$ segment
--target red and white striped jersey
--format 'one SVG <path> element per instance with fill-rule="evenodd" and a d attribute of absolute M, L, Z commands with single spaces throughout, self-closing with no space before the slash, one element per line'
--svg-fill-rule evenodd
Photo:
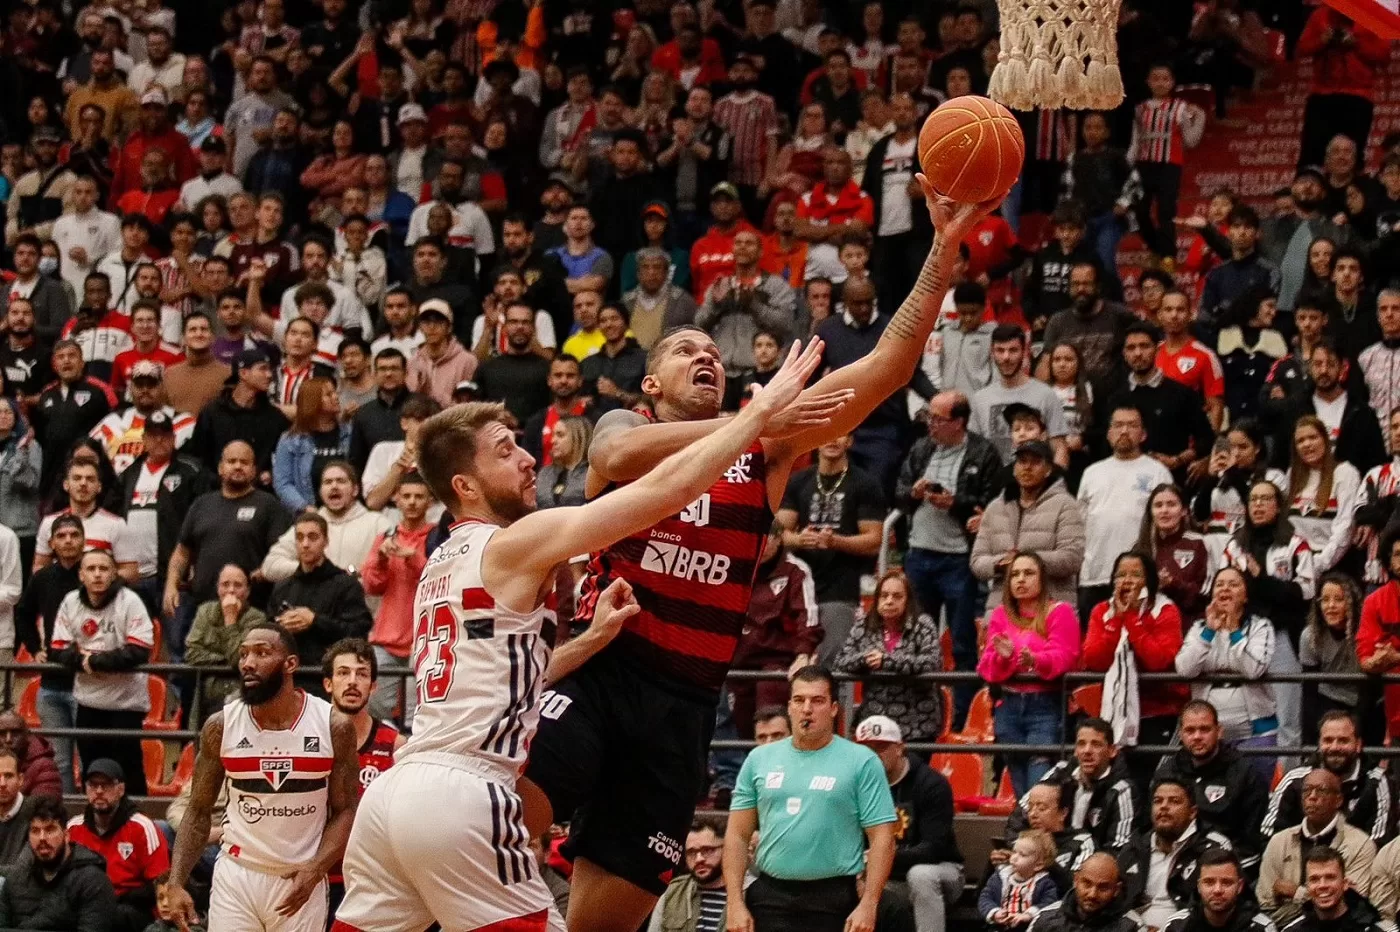
<path fill-rule="evenodd" d="M 540 716 L 539 702 L 556 623 L 553 599 L 525 614 L 500 606 L 484 587 L 481 571 L 482 556 L 498 526 L 471 520 L 458 523 L 425 567 L 417 587 L 414 606 L 415 627 L 412 653 L 419 703 L 414 718 L 413 734 L 397 755 L 400 762 L 418 753 L 442 752 L 482 759 L 516 773 L 523 765 Z"/>
<path fill-rule="evenodd" d="M 1369 401 L 1378 421 L 1380 432 L 1389 453 L 1390 441 L 1389 423 L 1392 414 L 1400 408 L 1400 347 L 1388 346 L 1384 340 L 1368 346 L 1359 353 L 1357 362 L 1369 393 Z"/>
<path fill-rule="evenodd" d="M 730 180 L 741 185 L 757 185 L 763 180 L 769 143 L 778 131 L 777 109 L 772 98 L 757 91 L 749 90 L 727 94 L 714 104 L 714 122 L 730 134 L 732 141 Z"/>
<path fill-rule="evenodd" d="M 1188 123 L 1194 120 L 1191 106 L 1183 100 L 1172 98 L 1146 100 L 1136 106 L 1132 144 L 1134 162 L 1183 164 L 1188 143 L 1184 134 Z"/>
<path fill-rule="evenodd" d="M 52 646 L 56 652 L 72 645 L 85 652 L 99 653 L 121 649 L 129 645 L 150 648 L 154 646 L 154 628 L 143 602 L 133 589 L 122 586 L 102 606 L 93 606 L 87 601 L 85 589 L 77 589 L 64 597 L 54 619 Z M 146 674 L 137 672 L 79 672 L 75 675 L 73 697 L 78 703 L 93 709 L 148 712 L 150 704 Z"/>
<path fill-rule="evenodd" d="M 273 404 L 295 405 L 303 384 L 317 374 L 314 365 L 308 363 L 305 367 L 299 370 L 291 370 L 284 364 L 278 367 L 275 376 L 273 388 Z"/>
<path fill-rule="evenodd" d="M 109 414 L 90 432 L 90 436 L 102 443 L 116 473 L 120 475 L 144 452 L 144 429 L 146 417 L 133 406 Z M 174 427 L 176 448 L 181 447 L 191 437 L 196 424 L 196 418 L 190 414 L 177 412 L 167 404 L 162 410 L 171 418 Z"/>
<path fill-rule="evenodd" d="M 1391 461 L 1372 468 L 1363 477 L 1360 489 L 1356 497 L 1355 507 L 1358 512 L 1365 507 L 1374 506 L 1383 499 L 1400 495 L 1400 459 L 1392 459 Z M 1364 576 L 1367 583 L 1380 584 L 1387 581 L 1389 577 L 1377 558 L 1378 542 L 1379 533 L 1369 543 Z"/>
<path fill-rule="evenodd" d="M 303 710 L 288 730 L 265 730 L 254 720 L 251 707 L 235 696 L 223 708 L 223 734 L 220 756 L 226 775 L 228 797 L 222 846 L 224 853 L 249 867 L 266 872 L 284 873 L 298 869 L 313 860 L 321 841 L 329 811 L 329 780 L 334 761 L 330 703 L 299 691 Z"/>

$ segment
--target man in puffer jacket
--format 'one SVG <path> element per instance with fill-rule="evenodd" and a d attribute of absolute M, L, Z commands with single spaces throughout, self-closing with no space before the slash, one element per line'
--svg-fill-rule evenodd
<path fill-rule="evenodd" d="M 117 906 L 114 892 L 101 857 L 85 848 L 69 841 L 66 828 L 68 816 L 60 801 L 48 798 L 37 799 L 31 813 L 29 846 L 15 866 L 7 872 L 0 890 L 0 928 L 20 928 L 54 930 L 69 932 L 110 932 Z"/>
<path fill-rule="evenodd" d="M 1052 478 L 1053 463 L 1051 447 L 1044 441 L 1037 440 L 1021 444 L 1016 450 L 1013 467 L 1014 481 L 999 498 L 993 500 L 986 509 L 972 550 L 971 567 L 977 578 L 989 583 L 987 612 L 1001 604 L 1003 575 L 1016 553 L 1035 552 L 1045 563 L 1049 599 L 1076 605 L 1078 574 L 1085 552 L 1085 529 L 1079 503 L 1069 494 L 1063 479 Z"/>
<path fill-rule="evenodd" d="M 27 799 L 36 796 L 63 797 L 63 788 L 53 746 L 47 739 L 29 732 L 27 723 L 16 711 L 0 712 L 0 746 L 14 753 L 19 761 L 21 781 L 21 791 Z"/>
<path fill-rule="evenodd" d="M 1061 901 L 1041 910 L 1028 928 L 1027 932 L 1144 932 L 1144 927 L 1138 917 L 1128 909 L 1124 901 L 1118 865 L 1113 856 L 1103 852 L 1097 852 L 1087 858 L 1074 876 L 1074 887 Z"/>

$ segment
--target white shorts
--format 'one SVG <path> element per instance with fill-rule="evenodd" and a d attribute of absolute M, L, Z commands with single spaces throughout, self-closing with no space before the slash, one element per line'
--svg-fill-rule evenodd
<path fill-rule="evenodd" d="M 371 784 L 360 801 L 344 860 L 345 895 L 332 928 L 344 932 L 419 932 L 436 920 L 446 932 L 465 932 L 495 925 L 497 932 L 563 932 L 564 927 L 528 842 L 521 801 L 513 790 L 487 776 L 492 770 L 455 755 L 421 753 L 389 769 Z"/>
<path fill-rule="evenodd" d="M 302 908 L 294 916 L 282 917 L 275 909 L 292 888 L 292 881 L 245 866 L 228 854 L 221 854 L 214 865 L 207 928 L 221 932 L 324 932 L 326 926 L 328 885 L 324 879 Z"/>

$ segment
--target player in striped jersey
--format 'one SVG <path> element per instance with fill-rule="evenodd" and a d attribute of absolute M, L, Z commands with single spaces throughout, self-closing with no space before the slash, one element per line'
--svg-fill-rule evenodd
<path fill-rule="evenodd" d="M 852 393 L 841 389 L 812 400 L 801 388 L 820 363 L 822 343 L 815 339 L 800 355 L 796 347 L 764 393 L 713 435 L 665 461 L 649 475 L 608 497 L 586 505 L 536 511 L 534 458 L 517 445 L 501 404 L 457 404 L 427 421 L 419 432 L 419 465 L 430 487 L 458 521 L 423 571 L 415 598 L 414 667 L 419 693 L 413 736 L 398 754 L 397 764 L 368 787 L 345 856 L 346 896 L 333 927 L 338 932 L 417 932 L 436 920 L 448 929 L 541 932 L 550 924 L 562 929 L 551 895 L 526 847 L 528 835 L 515 782 L 541 715 L 558 714 L 539 700 L 555 622 L 553 591 L 556 567 L 578 553 L 602 548 L 676 511 L 712 485 L 779 413 L 806 425 L 828 423 Z M 616 625 L 638 611 L 626 581 L 616 581 L 599 600 L 598 625 Z"/>
<path fill-rule="evenodd" d="M 676 513 L 593 556 L 576 620 L 589 622 L 600 593 L 619 578 L 632 585 L 641 610 L 613 636 L 575 639 L 557 652 L 548 674 L 553 686 L 526 775 L 543 790 L 559 819 L 573 819 L 570 843 L 575 859 L 569 915 L 575 932 L 631 932 L 641 925 L 681 861 L 682 843 L 703 783 L 717 700 L 745 623 L 758 559 L 796 457 L 857 429 L 876 407 L 909 384 L 939 314 L 961 242 L 996 204 L 962 205 L 936 194 L 925 176 L 919 173 L 937 236 L 912 292 L 886 325 L 875 349 L 857 363 L 832 371 L 807 393 L 853 392 L 853 398 L 827 426 L 800 430 L 778 420 L 703 494 Z M 591 449 L 587 493 L 602 501 L 727 422 L 717 418 L 725 388 L 719 349 L 705 332 L 690 327 L 666 335 L 651 348 L 643 389 L 654 402 L 657 424 L 629 411 L 610 412 L 600 420 Z M 871 864 L 870 884 L 882 887 L 890 865 Z"/>
<path fill-rule="evenodd" d="M 358 801 L 359 771 L 354 722 L 325 701 L 295 688 L 292 677 L 299 665 L 294 638 L 283 626 L 260 622 L 245 633 L 239 649 L 240 692 L 203 725 L 187 813 L 175 840 L 167 889 L 169 911 L 184 932 L 197 920 L 194 902 L 184 887 L 208 840 L 214 803 L 227 782 L 229 794 L 221 853 L 214 871 L 207 928 L 236 932 L 276 929 L 280 932 L 323 932 L 327 923 L 327 874 L 342 857 Z"/>

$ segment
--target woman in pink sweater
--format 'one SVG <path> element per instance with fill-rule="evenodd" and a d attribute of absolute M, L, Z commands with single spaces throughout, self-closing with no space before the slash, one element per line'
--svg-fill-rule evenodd
<path fill-rule="evenodd" d="M 1063 741 L 1064 702 L 1058 685 L 1062 675 L 1077 666 L 1080 652 L 1080 628 L 1071 605 L 1050 600 L 1045 587 L 1045 567 L 1039 555 L 1023 552 L 1012 557 L 1004 579 L 1002 604 L 992 611 L 986 630 L 986 645 L 977 671 L 988 683 L 1003 684 L 993 723 L 997 743 L 1047 745 Z M 1012 755 L 1009 764 L 1014 791 L 1019 798 L 1047 772 L 1053 762 L 1050 756 Z"/>

